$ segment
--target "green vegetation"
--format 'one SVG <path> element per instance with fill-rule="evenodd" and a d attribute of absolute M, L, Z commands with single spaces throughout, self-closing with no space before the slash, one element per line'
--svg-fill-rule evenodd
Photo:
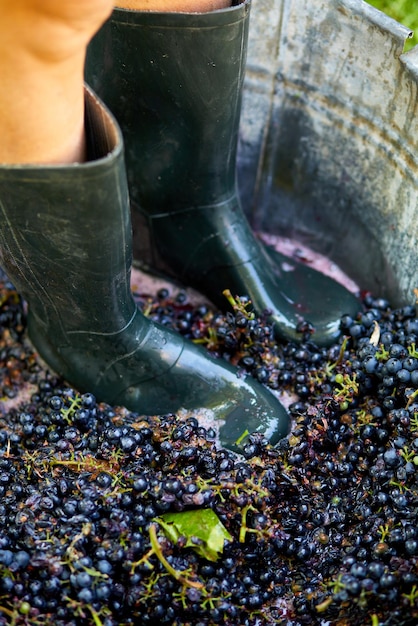
<path fill-rule="evenodd" d="M 407 50 L 418 44 L 418 4 L 412 0 L 368 0 L 370 4 L 389 15 L 415 32 L 414 36 L 407 45 Z"/>

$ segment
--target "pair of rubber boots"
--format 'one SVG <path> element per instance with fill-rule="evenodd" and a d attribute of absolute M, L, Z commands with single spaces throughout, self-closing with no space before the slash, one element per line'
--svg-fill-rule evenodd
<path fill-rule="evenodd" d="M 249 377 L 240 377 L 230 364 L 211 358 L 206 351 L 144 317 L 134 303 L 130 287 L 132 244 L 130 202 L 135 226 L 134 241 L 142 261 L 152 269 L 200 290 L 221 308 L 227 305 L 222 291 L 228 287 L 234 295 L 249 295 L 257 312 L 270 308 L 278 336 L 294 340 L 301 312 L 316 326 L 315 340 L 326 345 L 337 337 L 340 314 L 357 312 L 358 302 L 345 290 L 319 274 L 298 265 L 292 273 L 281 272 L 282 257 L 260 245 L 243 215 L 235 187 L 236 154 L 250 5 L 246 2 L 228 9 L 202 14 L 147 13 L 117 9 L 91 43 L 86 64 L 86 79 L 112 111 L 123 130 L 91 90 L 86 89 L 86 124 L 88 162 L 66 166 L 8 166 L 0 169 L 0 229 L 1 265 L 29 304 L 28 325 L 30 339 L 47 364 L 78 389 L 94 393 L 99 400 L 144 414 L 160 414 L 204 407 L 220 420 L 220 441 L 233 450 L 244 432 L 261 431 L 273 444 L 288 433 L 289 418 L 285 409 L 267 389 Z"/>

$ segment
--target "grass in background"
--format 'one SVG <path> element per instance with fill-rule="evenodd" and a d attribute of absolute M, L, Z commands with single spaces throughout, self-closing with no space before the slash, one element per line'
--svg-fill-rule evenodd
<path fill-rule="evenodd" d="M 409 28 L 415 31 L 414 37 L 407 43 L 406 50 L 418 44 L 418 0 L 368 0 L 369 4 L 379 9 Z"/>

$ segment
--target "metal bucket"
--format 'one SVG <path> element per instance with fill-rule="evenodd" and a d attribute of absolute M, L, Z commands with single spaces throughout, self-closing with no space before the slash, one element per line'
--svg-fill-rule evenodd
<path fill-rule="evenodd" d="M 418 287 L 417 257 L 418 227 L 418 46 L 404 54 L 404 46 L 410 31 L 361 0 L 253 0 L 247 70 L 240 133 L 238 176 L 245 211 L 256 229 L 295 238 L 333 259 L 363 288 L 390 299 L 396 305 L 415 301 L 413 289 Z"/>

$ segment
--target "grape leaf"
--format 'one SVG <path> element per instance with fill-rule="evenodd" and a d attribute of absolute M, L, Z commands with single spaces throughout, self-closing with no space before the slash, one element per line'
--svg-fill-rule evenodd
<path fill-rule="evenodd" d="M 211 561 L 216 561 L 222 553 L 225 541 L 232 541 L 233 539 L 214 511 L 211 509 L 199 509 L 182 512 L 174 513 L 166 513 L 157 518 L 158 522 L 168 539 L 177 545 L 180 538 L 184 538 L 182 546 L 192 548 L 201 556 Z"/>

